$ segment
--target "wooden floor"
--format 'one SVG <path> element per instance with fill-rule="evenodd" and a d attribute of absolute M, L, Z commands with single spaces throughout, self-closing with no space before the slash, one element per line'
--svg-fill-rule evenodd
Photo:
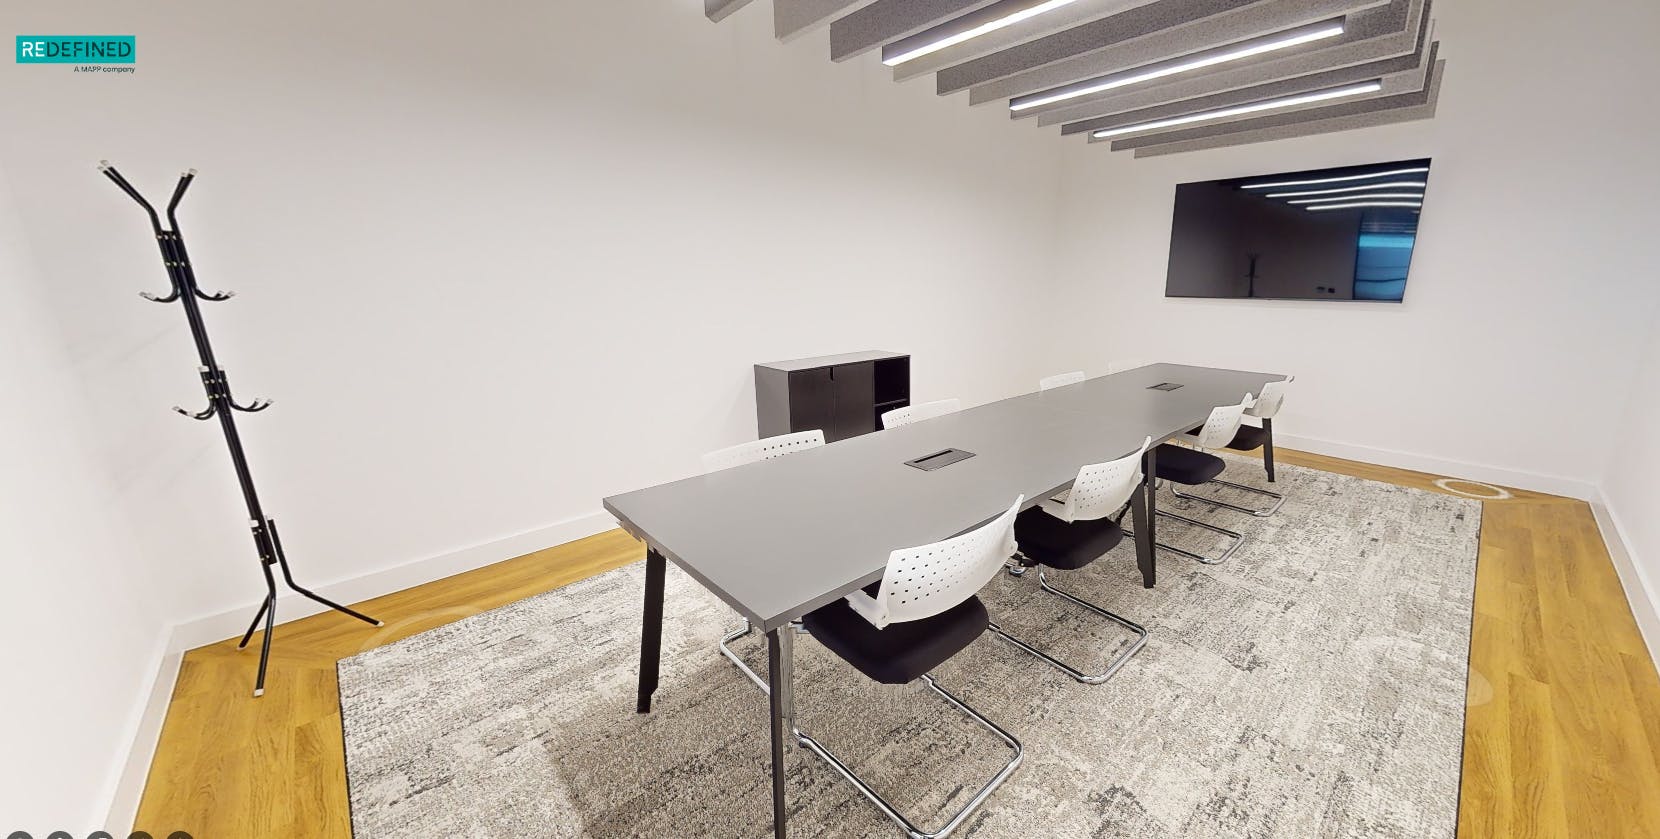
<path fill-rule="evenodd" d="M 1466 839 L 1522 839 L 1526 837 L 1660 837 L 1660 683 L 1587 504 L 1514 490 L 1514 499 L 1485 503 L 1478 568 L 1458 834 Z M 362 606 L 387 624 L 376 630 L 336 613 L 315 616 L 279 626 L 265 697 L 249 696 L 258 643 L 239 653 L 233 639 L 191 651 L 185 657 L 135 825 L 158 836 L 182 829 L 201 839 L 350 837 L 335 663 L 338 659 L 638 560 L 644 548 L 616 530 L 369 601 Z M 1434 491 L 1433 476 L 1294 452 L 1281 452 L 1281 461 Z"/>

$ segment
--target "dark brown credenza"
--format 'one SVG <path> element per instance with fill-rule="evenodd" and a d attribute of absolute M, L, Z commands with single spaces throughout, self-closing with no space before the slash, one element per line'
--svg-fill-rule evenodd
<path fill-rule="evenodd" d="M 878 430 L 880 414 L 910 404 L 910 355 L 883 351 L 865 351 L 845 354 L 757 364 L 755 374 L 758 433 L 761 438 L 814 429 L 823 429 L 827 443 Z"/>

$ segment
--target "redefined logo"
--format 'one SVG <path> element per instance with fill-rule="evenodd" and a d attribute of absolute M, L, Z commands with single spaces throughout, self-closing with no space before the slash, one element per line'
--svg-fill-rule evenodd
<path fill-rule="evenodd" d="M 110 35 L 49 36 L 35 35 L 17 35 L 16 40 L 16 62 L 20 64 L 133 64 L 135 60 L 135 37 Z"/>

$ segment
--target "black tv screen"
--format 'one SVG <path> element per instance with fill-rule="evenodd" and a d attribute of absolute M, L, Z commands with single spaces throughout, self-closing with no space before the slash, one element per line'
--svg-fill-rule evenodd
<path fill-rule="evenodd" d="M 1177 185 L 1166 289 L 1167 297 L 1347 300 L 1402 302 L 1430 172 L 1429 158 Z"/>

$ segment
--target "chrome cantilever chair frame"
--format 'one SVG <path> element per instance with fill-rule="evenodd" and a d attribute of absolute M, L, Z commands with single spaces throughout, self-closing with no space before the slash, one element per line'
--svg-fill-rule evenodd
<path fill-rule="evenodd" d="M 768 682 L 752 669 L 730 646 L 734 642 L 751 634 L 754 630 L 751 622 L 745 617 L 741 627 L 730 632 L 721 638 L 718 646 L 721 653 L 754 684 L 764 692 L 768 690 Z M 790 626 L 796 634 L 804 634 L 805 630 L 799 621 L 791 621 Z"/>
<path fill-rule="evenodd" d="M 1137 623 L 1097 605 L 1054 587 L 1048 582 L 1045 571 L 1039 570 L 1038 577 L 1041 589 L 1091 611 L 1128 629 L 1136 635 L 1135 640 L 1114 658 L 1100 674 L 1088 674 L 1054 657 L 1005 630 L 994 622 L 989 626 L 990 630 L 1019 648 L 1060 670 L 1081 683 L 1095 685 L 1108 681 L 1137 653 L 1145 646 L 1149 634 L 1146 628 Z"/>
<path fill-rule="evenodd" d="M 1239 405 L 1215 407 L 1197 434 L 1182 435 L 1178 438 L 1203 455 L 1206 448 L 1220 448 L 1233 439 L 1242 421 L 1244 413 L 1255 401 L 1252 394 L 1247 394 Z M 1161 507 L 1155 512 L 1159 517 L 1175 520 L 1228 537 L 1233 541 L 1219 556 L 1209 557 L 1160 541 L 1154 542 L 1157 547 L 1205 564 L 1218 564 L 1230 558 L 1245 542 L 1245 534 L 1172 512 Z M 1215 503 L 1210 499 L 1178 495 L 1207 504 Z M 1154 476 L 1152 480 L 1155 492 L 1161 481 Z M 1175 481 L 1171 481 L 1173 493 Z"/>
<path fill-rule="evenodd" d="M 1232 488 L 1239 491 L 1262 495 L 1274 500 L 1267 509 L 1259 509 L 1236 504 L 1212 497 L 1208 497 L 1182 491 L 1172 486 L 1172 494 L 1179 498 L 1196 501 L 1245 513 L 1261 518 L 1272 516 L 1280 510 L 1286 498 L 1280 493 L 1218 478 L 1207 482 Z"/>
<path fill-rule="evenodd" d="M 1156 514 L 1163 518 L 1169 518 L 1229 537 L 1232 541 L 1222 553 L 1215 557 L 1210 557 L 1162 542 L 1155 542 L 1156 547 L 1209 565 L 1219 564 L 1230 558 L 1245 541 L 1245 534 L 1165 510 L 1160 508 Z M 1133 537 L 1134 533 L 1126 529 L 1125 535 Z M 1208 499 L 1197 499 L 1208 504 Z"/>
<path fill-rule="evenodd" d="M 929 831 L 918 826 L 861 779 L 830 749 L 796 725 L 793 710 L 793 696 L 788 703 L 790 730 L 798 745 L 812 751 L 852 785 L 886 816 L 905 830 L 909 839 L 945 839 L 961 825 L 1023 762 L 1023 746 L 1014 736 L 940 686 L 930 673 L 918 678 L 930 689 L 946 700 L 951 706 L 989 731 L 1013 751 L 1012 756 L 996 774 L 937 830 Z M 751 680 L 755 682 L 763 694 L 770 696 L 770 686 L 754 674 L 752 670 L 723 646 L 723 650 Z M 788 646 L 793 646 L 793 634 L 781 632 L 780 639 Z M 730 641 L 742 635 L 741 631 L 727 636 Z"/>
<path fill-rule="evenodd" d="M 1246 451 L 1262 448 L 1265 471 L 1269 482 L 1275 482 L 1273 435 L 1273 420 L 1283 404 L 1286 387 L 1296 379 L 1291 375 L 1284 380 L 1266 384 L 1261 395 L 1245 410 L 1244 415 L 1259 419 L 1261 423 L 1262 441 L 1256 445 L 1237 445 L 1237 441 L 1228 443 L 1227 448 Z M 1218 477 L 1208 482 L 1273 499 L 1268 509 L 1253 508 L 1214 498 L 1181 491 L 1173 486 L 1171 491 L 1178 497 L 1201 502 L 1261 517 L 1268 517 L 1279 512 L 1286 498 L 1280 493 L 1227 480 Z"/>
<path fill-rule="evenodd" d="M 956 607 L 976 600 L 976 594 L 1002 567 L 1003 558 L 1015 552 L 1014 521 L 1025 498 L 1019 496 L 1003 515 L 965 534 L 941 542 L 894 551 L 874 596 L 866 589 L 847 595 L 845 604 L 831 604 L 807 616 L 804 621 L 813 632 L 830 632 L 825 640 L 848 637 L 831 628 L 834 618 L 817 617 L 837 608 L 852 610 L 851 620 L 881 630 L 895 623 L 937 618 Z M 994 735 L 1014 753 L 1002 768 L 936 830 L 919 827 L 865 782 L 823 743 L 802 731 L 791 718 L 788 725 L 798 744 L 816 754 L 902 829 L 910 839 L 943 839 L 959 828 L 1018 767 L 1023 759 L 1023 746 L 1011 734 L 938 685 L 931 672 L 922 671 L 910 680 L 919 681 Z M 870 660 L 849 658 L 845 649 L 833 648 L 845 661 L 864 671 Z M 892 684 L 906 683 L 897 679 L 891 681 L 867 670 L 864 675 Z M 894 589 L 903 589 L 906 594 L 895 594 Z M 974 605 L 984 617 L 983 606 Z"/>
<path fill-rule="evenodd" d="M 1113 461 L 1083 466 L 1071 487 L 1064 494 L 1047 500 L 1040 505 L 1043 514 L 1070 525 L 1110 518 L 1115 528 L 1128 510 L 1131 496 L 1143 487 L 1144 477 L 1141 471 L 1144 456 L 1152 441 L 1148 437 L 1137 451 Z M 1087 673 L 1049 654 L 1012 634 L 993 621 L 988 629 L 1013 644 L 1084 684 L 1101 684 L 1113 677 L 1146 643 L 1149 633 L 1142 625 L 1051 585 L 1043 568 L 1038 573 L 1040 589 L 1091 611 L 1131 631 L 1136 636 L 1132 643 L 1110 661 L 1102 672 L 1094 674 Z M 1010 568 L 1010 575 L 1021 577 L 1027 566 L 1041 564 L 1017 551 L 1016 561 Z M 1092 563 L 1096 557 L 1091 557 L 1080 568 Z"/>
<path fill-rule="evenodd" d="M 961 826 L 1023 762 L 1023 747 L 1017 739 L 993 722 L 938 685 L 931 673 L 919 678 L 928 688 L 942 697 L 955 708 L 993 734 L 1013 751 L 1011 758 L 973 797 L 947 819 L 944 825 L 933 832 L 920 828 L 860 778 L 824 745 L 792 724 L 791 730 L 799 745 L 812 751 L 852 785 L 883 813 L 906 831 L 908 839 L 944 839 Z"/>

